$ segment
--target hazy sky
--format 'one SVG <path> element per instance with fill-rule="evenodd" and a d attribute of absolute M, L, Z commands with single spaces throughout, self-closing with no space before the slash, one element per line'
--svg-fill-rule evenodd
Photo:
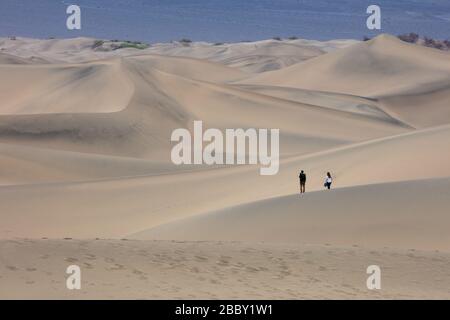
<path fill-rule="evenodd" d="M 263 0 L 75 0 L 71 1 L 51 0 L 0 0 L 0 36 L 24 36 L 42 38 L 55 37 L 59 38 L 85 36 L 108 39 L 116 39 L 139 40 L 149 42 L 163 42 L 185 38 L 215 42 L 265 39 L 277 36 L 286 37 L 295 35 L 302 38 L 315 39 L 355 38 L 360 40 L 364 35 L 372 36 L 381 32 L 370 31 L 366 28 L 366 8 L 371 4 L 379 4 L 382 10 L 382 32 L 394 34 L 414 32 L 442 39 L 450 38 L 450 0 Z M 76 4 L 82 7 L 82 31 L 67 31 L 66 26 L 66 9 L 69 4 Z"/>

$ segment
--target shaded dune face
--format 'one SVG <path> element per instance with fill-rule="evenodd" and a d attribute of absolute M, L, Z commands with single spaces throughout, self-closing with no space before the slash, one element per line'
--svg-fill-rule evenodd
<path fill-rule="evenodd" d="M 169 162 L 171 132 L 178 127 L 190 127 L 194 119 L 201 119 L 210 127 L 227 128 L 239 127 L 280 128 L 282 133 L 282 153 L 287 154 L 305 153 L 353 141 L 403 132 L 409 129 L 373 105 L 358 103 L 353 107 L 357 111 L 336 107 L 333 98 L 328 109 L 320 106 L 321 96 L 315 101 L 296 101 L 273 95 L 255 92 L 228 83 L 248 76 L 241 71 L 215 63 L 188 58 L 166 57 L 155 55 L 143 55 L 83 64 L 33 66 L 30 71 L 22 67 L 5 66 L 12 78 L 3 91 L 6 98 L 0 122 L 0 141 L 8 143 L 12 141 L 34 146 L 71 151 L 148 159 Z M 17 95 L 8 94 L 12 90 L 16 90 Z M 22 81 L 26 73 L 28 80 Z"/>
<path fill-rule="evenodd" d="M 450 78 L 450 53 L 410 44 L 402 42 L 391 36 L 383 35 L 369 41 L 359 44 L 305 61 L 283 69 L 254 76 L 239 82 L 245 84 L 278 86 L 361 96 L 374 99 L 384 111 L 396 118 L 414 127 L 419 128 L 448 123 L 449 117 L 449 111 L 445 106 Z M 420 111 L 415 107 L 413 113 L 408 106 L 418 102 L 422 105 L 427 104 Z M 424 109 L 429 110 L 428 116 Z"/>
<path fill-rule="evenodd" d="M 252 84 L 262 83 L 266 85 L 273 83 L 274 85 L 318 90 L 376 97 L 391 92 L 397 92 L 405 88 L 410 88 L 418 84 L 425 84 L 429 82 L 438 82 L 448 78 L 450 70 L 449 53 L 403 42 L 394 37 L 387 35 L 382 35 L 369 41 L 360 43 L 302 62 L 281 70 L 256 75 L 241 82 Z"/>
<path fill-rule="evenodd" d="M 120 111 L 125 108 L 133 92 L 132 84 L 124 77 L 119 61 L 112 61 L 108 63 L 97 63 L 78 65 L 34 65 L 30 66 L 0 65 L 1 74 L 8 74 L 7 80 L 3 78 L 0 96 L 2 102 L 1 115 L 25 115 L 81 113 L 100 113 Z"/>
<path fill-rule="evenodd" d="M 356 243 L 366 247 L 390 247 L 394 242 L 397 248 L 450 251 L 448 227 L 441 222 L 449 220 L 445 207 L 449 203 L 446 199 L 450 193 L 450 178 L 424 181 L 404 182 L 345 188 L 334 191 L 325 202 L 320 193 L 310 193 L 300 202 L 297 195 L 275 198 L 238 206 L 180 220 L 153 228 L 133 235 L 139 239 L 148 239 L 198 241 L 225 241 L 231 238 L 239 241 L 306 244 L 311 243 L 331 243 L 349 247 Z M 258 228 L 251 227 L 257 221 Z M 385 201 L 380 202 L 381 197 Z M 427 211 L 427 215 L 422 214 Z"/>
<path fill-rule="evenodd" d="M 5 227 L 0 230 L 0 236 L 26 236 L 121 237 L 176 222 L 178 230 L 182 230 L 185 219 L 223 210 L 242 213 L 256 211 L 250 204 L 270 198 L 278 199 L 276 208 L 265 214 L 274 215 L 292 200 L 285 197 L 297 192 L 297 171 L 301 168 L 308 173 L 308 192 L 322 189 L 324 173 L 331 171 L 335 178 L 335 187 L 359 187 L 365 185 L 432 179 L 450 176 L 448 147 L 450 115 L 448 106 L 450 75 L 449 54 L 432 49 L 407 44 L 388 36 L 381 36 L 369 42 L 357 43 L 281 41 L 219 45 L 193 44 L 189 47 L 170 44 L 153 46 L 145 50 L 129 50 L 99 53 L 92 48 L 92 39 L 77 39 L 43 44 L 22 40 L 24 48 L 35 48 L 39 62 L 32 61 L 18 45 L 0 57 L 0 165 L 5 169 L 0 178 L 1 217 Z M 280 128 L 280 173 L 272 177 L 261 177 L 255 166 L 176 166 L 170 161 L 171 134 L 175 129 L 186 128 L 192 132 L 194 120 L 202 120 L 206 128 Z M 319 193 L 310 208 L 320 207 L 321 201 L 326 201 L 326 193 Z M 71 224 L 55 217 L 63 212 L 77 221 Z M 348 220 L 346 205 L 337 208 L 336 215 Z M 400 197 L 395 210 L 401 210 L 406 197 Z M 446 199 L 436 203 L 436 213 L 446 204 Z M 391 186 L 393 194 L 404 185 Z M 84 213 L 82 219 L 76 219 L 81 209 Z M 300 216 L 295 225 L 308 218 Z M 317 241 L 306 236 L 302 241 Z M 256 235 L 252 240 L 265 240 Z M 69 51 L 64 62 L 64 50 Z"/>

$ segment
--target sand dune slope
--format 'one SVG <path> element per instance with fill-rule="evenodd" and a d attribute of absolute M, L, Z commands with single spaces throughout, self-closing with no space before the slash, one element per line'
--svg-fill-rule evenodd
<path fill-rule="evenodd" d="M 349 94 L 373 98 L 382 103 L 385 111 L 396 115 L 398 119 L 403 120 L 413 126 L 421 127 L 449 123 L 450 119 L 450 114 L 446 105 L 449 98 L 450 74 L 450 53 L 403 42 L 398 39 L 388 35 L 382 35 L 370 41 L 353 45 L 347 48 L 329 53 L 283 69 L 254 76 L 239 82 L 245 84 L 280 86 L 284 87 Z"/>
<path fill-rule="evenodd" d="M 68 65 L 36 66 L 25 68 L 8 65 L 0 67 L 8 70 L 9 77 L 1 80 L 1 93 L 2 101 L 0 121 L 1 142 L 23 144 L 69 151 L 96 153 L 129 157 L 146 157 L 150 152 L 156 159 L 161 145 L 166 150 L 170 150 L 170 133 L 175 128 L 183 127 L 184 117 L 189 118 L 189 111 L 183 112 L 173 100 L 158 89 L 144 73 L 150 69 L 155 72 L 172 68 L 195 79 L 203 79 L 208 71 L 217 75 L 213 80 L 235 79 L 240 72 L 220 65 L 189 59 L 172 58 L 168 62 L 166 58 L 148 57 L 145 61 L 137 62 L 134 66 L 119 59 L 91 63 Z M 166 162 L 170 151 L 164 153 Z M 171 67 L 170 61 L 176 66 Z"/>
<path fill-rule="evenodd" d="M 376 117 L 369 113 L 357 113 L 344 110 L 324 108 L 319 105 L 300 103 L 247 91 L 224 84 L 243 76 L 242 72 L 217 64 L 194 59 L 146 55 L 84 64 L 24 67 L 4 66 L 10 73 L 9 80 L 4 79 L 1 94 L 4 99 L 0 119 L 0 141 L 68 151 L 95 153 L 117 156 L 142 158 L 170 162 L 171 132 L 177 128 L 192 128 L 193 120 L 202 120 L 206 126 L 221 128 L 277 128 L 281 131 L 282 153 L 287 154 L 312 152 L 342 144 L 395 134 L 411 130 L 407 126 L 386 114 Z"/>
<path fill-rule="evenodd" d="M 299 156 L 282 159 L 279 173 L 274 176 L 261 176 L 257 166 L 240 166 L 197 170 L 193 167 L 180 167 L 186 172 L 179 172 L 130 178 L 130 177 L 73 183 L 69 182 L 19 186 L 5 186 L 0 188 L 0 214 L 3 222 L 0 231 L 3 236 L 13 235 L 20 236 L 32 235 L 36 237 L 118 237 L 137 232 L 179 219 L 256 201 L 293 194 L 298 190 L 298 169 L 305 169 L 309 177 L 307 190 L 318 190 L 323 188 L 323 178 L 327 170 L 332 171 L 335 178 L 334 187 L 361 185 L 386 182 L 445 177 L 450 176 L 450 166 L 441 159 L 449 157 L 446 147 L 450 131 L 447 127 L 373 141 L 336 149 L 314 155 Z M 370 194 L 372 201 L 378 201 L 377 192 L 384 193 L 381 187 Z M 87 175 L 90 171 L 79 164 L 79 170 Z M 439 205 L 431 208 L 437 212 L 443 208 Z M 319 210 L 321 204 L 318 200 L 315 204 Z M 112 168 L 123 169 L 116 163 Z M 21 202 L 18 198 L 26 198 L 27 202 Z M 346 201 L 351 201 L 350 195 Z M 396 193 L 392 191 L 393 198 Z"/>
<path fill-rule="evenodd" d="M 446 251 L 450 251 L 450 217 L 448 213 L 450 202 L 450 178 L 439 180 L 428 180 L 345 188 L 328 192 L 316 192 L 302 196 L 296 195 L 271 199 L 227 209 L 157 227 L 134 236 L 139 238 L 163 240 L 169 239 L 182 240 L 199 240 L 287 242 L 309 244 L 330 244 L 350 246 L 354 244 L 370 247 L 383 247 L 410 248 L 429 250 L 439 249 Z"/>
<path fill-rule="evenodd" d="M 27 59 L 12 55 L 4 53 L 0 53 L 0 64 L 29 64 L 33 61 Z"/>
<path fill-rule="evenodd" d="M 406 124 L 386 112 L 380 107 L 377 99 L 368 98 L 346 94 L 329 92 L 318 91 L 276 86 L 256 85 L 235 85 L 235 87 L 265 95 L 299 103 L 306 104 L 338 111 L 364 115 L 368 117 L 372 117 L 378 119 L 383 119 L 387 121 L 396 122 L 400 125 L 407 125 Z"/>
<path fill-rule="evenodd" d="M 40 40 L 20 37 L 13 40 L 6 38 L 0 38 L 0 50 L 15 58 L 15 61 L 33 61 L 37 63 L 60 63 L 65 62 L 76 63 L 118 57 L 153 54 L 168 56 L 188 57 L 216 62 L 250 73 L 256 73 L 283 68 L 304 60 L 357 43 L 355 40 L 335 40 L 323 42 L 319 41 L 298 39 L 294 40 L 267 40 L 251 42 L 231 43 L 180 42 L 160 43 L 152 44 L 146 49 L 138 49 L 130 48 L 116 49 L 123 41 L 100 40 L 88 38 L 57 39 Z"/>
<path fill-rule="evenodd" d="M 230 44 L 225 43 L 212 45 L 207 43 L 195 43 L 186 45 L 174 43 L 170 44 L 156 44 L 146 51 L 172 56 L 184 56 L 213 61 L 251 73 L 258 73 L 273 70 L 281 69 L 288 66 L 323 54 L 324 51 L 319 44 L 310 45 L 306 43 L 301 44 L 297 41 L 288 41 L 266 40 L 265 41 L 249 42 Z"/>
<path fill-rule="evenodd" d="M 332 172 L 337 186 L 349 186 L 408 180 L 446 177 L 450 176 L 450 167 L 448 162 L 441 160 L 450 158 L 450 151 L 445 147 L 450 138 L 450 125 L 422 130 L 396 136 L 359 143 L 309 155 L 288 160 L 286 166 L 291 166 L 294 171 L 296 166 L 309 172 L 312 178 L 309 183 L 311 189 L 317 189 L 322 186 L 324 177 L 327 170 Z"/>
<path fill-rule="evenodd" d="M 251 84 L 257 84 L 274 85 L 290 87 L 344 93 L 368 96 L 377 96 L 401 91 L 412 87 L 442 80 L 448 80 L 450 73 L 450 53 L 407 43 L 392 36 L 386 35 L 381 35 L 369 41 L 356 44 L 349 47 L 320 56 L 284 69 L 257 75 L 243 82 Z"/>
<path fill-rule="evenodd" d="M 450 123 L 450 80 L 437 84 L 431 84 L 415 90 L 411 90 L 397 95 L 390 95 L 378 98 L 380 107 L 388 112 L 392 116 L 406 123 L 416 127 L 431 127 L 440 124 L 446 124 Z"/>
<path fill-rule="evenodd" d="M 183 218 L 274 197 L 286 196 L 297 191 L 297 175 L 300 168 L 309 174 L 308 190 L 320 190 L 325 171 L 333 172 L 336 187 L 450 176 L 449 164 L 441 159 L 449 157 L 447 147 L 449 127 L 442 127 L 411 132 L 412 128 L 383 110 L 376 100 L 353 95 L 284 88 L 265 84 L 253 87 L 228 84 L 246 75 L 241 71 L 212 62 L 195 59 L 144 54 L 135 56 L 85 63 L 23 66 L 19 65 L 1 65 L 10 72 L 10 81 L 2 78 L 3 114 L 0 118 L 1 163 L 10 168 L 1 178 L 0 201 L 3 235 L 50 237 L 71 236 L 76 237 L 123 236 Z M 192 122 L 199 119 L 205 121 L 205 127 L 228 128 L 279 128 L 281 132 L 281 167 L 278 175 L 271 177 L 260 176 L 257 167 L 239 166 L 224 168 L 185 166 L 175 168 L 170 162 L 171 130 L 182 127 L 192 129 Z M 356 44 L 366 50 L 381 50 L 380 42 L 398 42 L 382 36 L 371 44 Z M 410 59 L 416 58 L 422 63 L 425 58 L 416 57 L 415 47 L 406 46 L 412 51 Z M 354 47 L 322 55 L 323 59 Z M 431 72 L 436 76 L 435 62 L 429 62 Z"/>
<path fill-rule="evenodd" d="M 81 38 L 64 40 L 0 39 L 0 288 L 0 298 L 265 298 L 449 298 L 448 268 L 450 247 L 450 54 L 406 43 L 385 35 L 367 42 L 345 41 L 273 40 L 232 44 L 216 44 L 177 42 L 153 45 L 146 49 L 117 49 L 117 42 Z M 261 176 L 259 165 L 174 165 L 169 157 L 174 143 L 169 140 L 174 129 L 187 128 L 192 134 L 194 120 L 203 120 L 203 129 L 280 129 L 280 167 L 277 175 Z M 83 290 L 74 292 L 64 289 L 64 270 L 71 263 L 83 267 Z M 366 266 L 378 263 L 383 269 L 383 291 L 370 293 L 366 288 Z M 302 168 L 308 174 L 307 194 L 299 196 L 298 173 Z M 323 180 L 328 170 L 334 175 L 333 190 L 323 191 Z"/>
<path fill-rule="evenodd" d="M 0 185 L 11 185 L 66 182 L 76 182 L 145 175 L 148 176 L 162 174 L 168 172 L 175 172 L 183 170 L 183 168 L 168 164 L 133 158 L 109 156 L 39 148 L 10 144 L 0 144 L 0 166 L 8 170 L 2 170 L 0 178 Z"/>
<path fill-rule="evenodd" d="M 14 115 L 78 113 L 103 113 L 119 111 L 126 107 L 133 93 L 133 86 L 125 76 L 121 68 L 120 60 L 114 60 L 104 63 L 92 63 L 77 65 L 0 65 L 0 98 L 1 102 L 0 115 Z"/>
<path fill-rule="evenodd" d="M 96 39 L 82 37 L 67 39 L 37 39 L 17 37 L 13 40 L 9 38 L 0 38 L 0 49 L 5 52 L 14 56 L 34 60 L 38 63 L 67 63 L 88 62 L 101 59 L 114 57 L 136 53 L 137 50 L 124 50 L 105 52 L 95 50 Z"/>

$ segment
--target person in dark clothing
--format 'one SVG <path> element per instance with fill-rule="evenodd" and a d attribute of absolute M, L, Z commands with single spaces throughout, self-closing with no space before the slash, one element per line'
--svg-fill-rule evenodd
<path fill-rule="evenodd" d="M 306 175 L 302 169 L 299 175 L 300 185 L 300 193 L 305 193 L 306 179 Z"/>

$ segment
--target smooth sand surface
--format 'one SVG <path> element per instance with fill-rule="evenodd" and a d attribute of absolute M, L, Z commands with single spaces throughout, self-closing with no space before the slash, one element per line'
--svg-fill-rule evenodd
<path fill-rule="evenodd" d="M 304 40 L 271 40 L 230 44 L 186 43 L 155 44 L 143 50 L 129 48 L 114 50 L 114 42 L 83 38 L 59 40 L 0 39 L 0 298 L 8 298 L 278 298 L 449 298 L 448 255 L 450 251 L 450 147 L 450 53 L 405 43 L 387 34 L 366 42 L 343 40 L 324 42 Z M 240 166 L 173 165 L 170 158 L 172 130 L 179 128 L 193 129 L 193 120 L 202 120 L 205 128 L 280 128 L 280 172 L 275 176 L 260 176 L 260 165 Z M 65 268 L 71 264 L 80 264 L 87 280 L 79 293 L 64 288 Z M 383 271 L 383 289 L 377 293 L 367 290 L 365 267 L 378 263 Z M 299 196 L 298 173 L 301 168 L 308 174 L 307 194 Z M 333 191 L 322 190 L 327 170 L 334 176 Z"/>
<path fill-rule="evenodd" d="M 321 192 L 313 192 L 302 196 L 294 195 L 270 199 L 226 209 L 162 225 L 136 235 L 138 238 L 174 240 L 205 241 L 209 240 L 224 241 L 231 238 L 237 241 L 259 241 L 302 244 L 315 243 L 330 243 L 346 246 L 358 244 L 368 247 L 385 247 L 395 243 L 397 247 L 406 249 L 413 248 L 425 250 L 450 250 L 450 236 L 447 225 L 450 190 L 450 179 L 403 182 L 336 189 L 325 195 Z"/>
<path fill-rule="evenodd" d="M 392 36 L 382 35 L 369 41 L 361 43 L 324 55 L 298 63 L 286 68 L 253 76 L 241 83 L 256 85 L 268 85 L 347 94 L 367 97 L 375 99 L 383 106 L 385 111 L 397 118 L 415 127 L 431 126 L 437 123 L 445 124 L 450 122 L 450 112 L 447 107 L 450 70 L 450 52 L 442 51 L 403 42 Z M 430 111 L 428 115 L 422 113 L 425 108 Z"/>

